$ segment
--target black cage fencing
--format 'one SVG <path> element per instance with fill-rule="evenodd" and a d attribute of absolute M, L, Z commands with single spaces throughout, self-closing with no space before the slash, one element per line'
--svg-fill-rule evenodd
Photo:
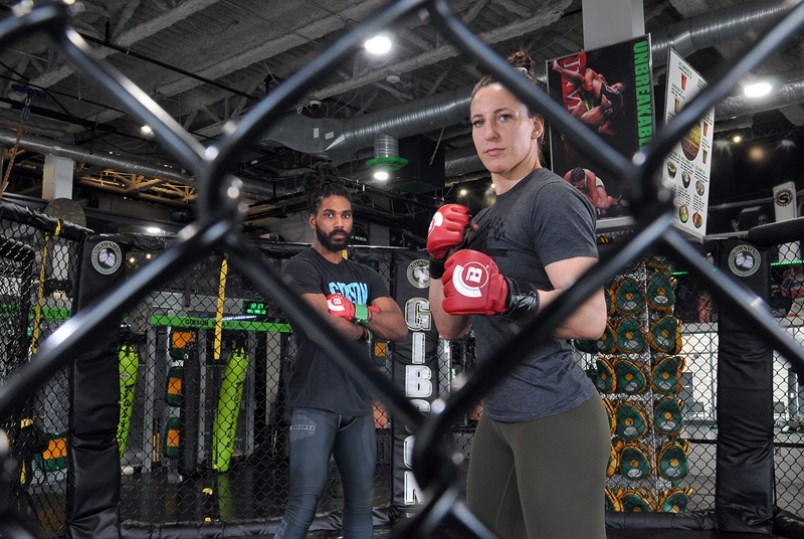
<path fill-rule="evenodd" d="M 787 511 L 798 511 L 799 380 L 804 370 L 804 354 L 796 338 L 800 258 L 768 260 L 785 251 L 774 244 L 799 240 L 789 224 L 767 225 L 716 245 L 709 260 L 672 227 L 672 196 L 653 176 L 667 151 L 749 71 L 799 29 L 804 19 L 804 5 L 799 4 L 735 63 L 725 68 L 667 124 L 633 161 L 618 154 L 517 73 L 461 23 L 444 0 L 400 0 L 357 26 L 252 108 L 229 135 L 208 152 L 154 103 L 107 63 L 94 59 L 86 43 L 70 27 L 70 5 L 58 2 L 24 3 L 0 24 L 0 47 L 34 31 L 45 35 L 79 72 L 137 120 L 152 126 L 156 138 L 193 174 L 199 189 L 199 219 L 166 245 L 152 245 L 138 238 L 107 238 L 76 233 L 80 250 L 58 243 L 67 260 L 56 265 L 46 252 L 67 236 L 63 224 L 36 226 L 4 214 L 3 273 L 6 348 L 0 414 L 22 453 L 2 455 L 4 504 L 0 507 L 0 530 L 12 537 L 31 537 L 25 530 L 32 521 L 51 533 L 60 533 L 62 508 L 71 525 L 96 537 L 119 534 L 118 508 L 125 522 L 192 521 L 185 536 L 220 533 L 222 520 L 236 526 L 246 517 L 240 501 L 274 493 L 281 500 L 285 410 L 280 407 L 286 370 L 294 355 L 286 320 L 302 325 L 374 394 L 395 423 L 417 440 L 404 462 L 418 485 L 417 503 L 397 533 L 400 538 L 434 536 L 447 520 L 468 536 L 493 537 L 463 504 L 453 451 L 467 448 L 479 401 L 532 343 L 549 336 L 586 296 L 605 286 L 613 306 L 610 327 L 603 343 L 578 343 L 580 359 L 609 401 L 613 428 L 609 515 L 643 513 L 645 519 L 612 519 L 612 524 L 763 532 L 782 527 L 777 509 L 785 510 L 785 525 L 802 527 Z M 239 234 L 239 181 L 227 174 L 244 146 L 271 125 L 330 69 L 351 55 L 366 36 L 424 8 L 437 30 L 545 118 L 603 169 L 626 180 L 636 223 L 631 233 L 612 238 L 597 265 L 481 364 L 473 364 L 472 341 L 441 345 L 437 370 L 445 403 L 424 415 L 388 376 L 388 352 L 379 345 L 370 363 L 357 360 L 360 345 L 346 342 L 278 278 L 279 260 Z M 263 318 L 256 327 L 225 317 L 246 308 Z M 258 520 L 278 514 L 278 504 L 256 503 Z M 458 387 L 450 383 L 460 369 L 470 373 Z M 58 441 L 66 427 L 70 433 L 70 450 Z M 78 474 L 64 476 L 61 458 Z M 332 484 L 331 499 L 338 499 L 338 484 Z"/>

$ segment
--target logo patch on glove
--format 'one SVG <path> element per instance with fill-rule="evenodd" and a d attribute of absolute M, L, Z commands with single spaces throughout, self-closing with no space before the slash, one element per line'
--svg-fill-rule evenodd
<path fill-rule="evenodd" d="M 436 212 L 433 216 L 429 225 L 428 234 L 432 232 L 435 227 L 439 227 L 443 225 L 444 221 L 444 215 L 440 212 Z"/>
<path fill-rule="evenodd" d="M 343 312 L 346 310 L 343 301 L 343 297 L 335 295 L 327 298 L 327 305 L 329 310 L 333 312 Z"/>
<path fill-rule="evenodd" d="M 457 265 L 453 277 L 453 283 L 457 292 L 466 297 L 473 298 L 478 298 L 482 296 L 482 288 L 486 286 L 489 278 L 489 273 L 487 267 L 477 262 L 470 262 L 465 265 Z"/>

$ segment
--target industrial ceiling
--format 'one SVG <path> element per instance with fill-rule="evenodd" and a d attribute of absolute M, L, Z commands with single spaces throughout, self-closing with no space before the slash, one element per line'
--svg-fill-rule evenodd
<path fill-rule="evenodd" d="M 296 208 L 299 177 L 322 159 L 336 163 L 343 175 L 368 188 L 367 194 L 389 199 L 379 206 L 383 211 L 420 212 L 450 195 L 450 186 L 484 179 L 485 175 L 472 152 L 466 105 L 467 90 L 482 74 L 476 63 L 459 52 L 436 31 L 423 11 L 392 29 L 395 45 L 391 53 L 378 60 L 359 50 L 345 64 L 337 66 L 274 127 L 245 151 L 235 173 L 245 180 L 254 223 L 283 217 Z M 214 144 L 238 118 L 352 28 L 387 4 L 378 0 L 83 0 L 75 11 L 73 26 L 104 60 L 133 81 L 204 145 Z M 0 140 L 14 164 L 6 192 L 32 196 L 41 194 L 42 153 L 53 152 L 75 160 L 75 193 L 89 203 L 99 193 L 129 197 L 175 209 L 189 208 L 195 196 L 192 174 L 184 169 L 121 110 L 115 100 L 73 71 L 43 36 L 33 35 L 0 51 L 3 91 L 0 101 Z M 705 77 L 728 64 L 770 24 L 801 0 L 644 0 L 645 31 L 652 34 L 656 80 L 660 80 L 668 46 L 683 54 Z M 576 52 L 584 48 L 582 0 L 453 0 L 448 3 L 467 26 L 502 55 L 524 48 L 539 62 Z M 737 92 L 719 106 L 718 129 L 751 128 L 757 115 L 763 115 L 762 130 L 798 134 L 804 123 L 804 44 L 801 33 L 753 75 L 777 75 L 785 88 L 759 104 L 745 101 Z M 445 152 L 446 187 L 418 195 L 372 180 L 364 162 L 373 156 L 373 136 L 382 133 L 401 138 L 420 135 Z M 312 140 L 308 134 L 319 128 L 334 133 L 334 140 Z M 2 2 L 4 17 L 11 17 L 11 2 Z"/>

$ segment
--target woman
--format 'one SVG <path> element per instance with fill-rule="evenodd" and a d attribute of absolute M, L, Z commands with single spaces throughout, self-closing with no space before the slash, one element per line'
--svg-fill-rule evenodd
<path fill-rule="evenodd" d="M 546 130 L 543 117 L 535 113 L 493 78 L 485 77 L 475 86 L 470 107 L 473 141 L 481 160 L 490 173 L 497 195 L 495 204 L 480 211 L 470 223 L 469 209 L 452 203 L 439 209 L 431 222 L 427 246 L 431 256 L 430 304 L 439 333 L 446 339 L 455 339 L 473 328 L 480 361 L 492 354 L 512 333 L 575 282 L 598 259 L 595 238 L 595 211 L 583 194 L 560 177 L 541 167 L 540 147 Z M 594 294 L 560 325 L 551 339 L 536 344 L 484 399 L 485 411 L 478 424 L 472 446 L 467 489 L 468 504 L 477 516 L 503 538 L 528 538 L 605 539 L 604 492 L 610 437 L 606 412 L 594 385 L 574 362 L 567 339 L 599 339 L 606 326 L 606 308 L 602 290 Z M 519 52 L 508 60 L 535 84 L 532 59 Z"/>

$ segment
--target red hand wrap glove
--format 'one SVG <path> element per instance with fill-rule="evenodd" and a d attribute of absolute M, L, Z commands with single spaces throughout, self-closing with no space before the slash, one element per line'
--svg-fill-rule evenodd
<path fill-rule="evenodd" d="M 442 279 L 445 298 L 442 305 L 445 312 L 454 315 L 490 315 L 505 313 L 509 288 L 505 278 L 499 272 L 497 265 L 488 255 L 475 250 L 463 249 L 454 254 L 445 262 L 445 272 Z"/>
<path fill-rule="evenodd" d="M 469 207 L 457 204 L 445 204 L 433 215 L 429 228 L 427 240 L 427 251 L 434 260 L 443 261 L 447 258 L 448 251 L 462 243 L 464 230 L 469 223 L 471 217 Z"/>
<path fill-rule="evenodd" d="M 328 312 L 333 315 L 362 325 L 366 324 L 371 320 L 372 312 L 380 312 L 378 307 L 359 304 L 355 304 L 341 294 L 331 294 L 327 296 L 327 302 Z"/>

